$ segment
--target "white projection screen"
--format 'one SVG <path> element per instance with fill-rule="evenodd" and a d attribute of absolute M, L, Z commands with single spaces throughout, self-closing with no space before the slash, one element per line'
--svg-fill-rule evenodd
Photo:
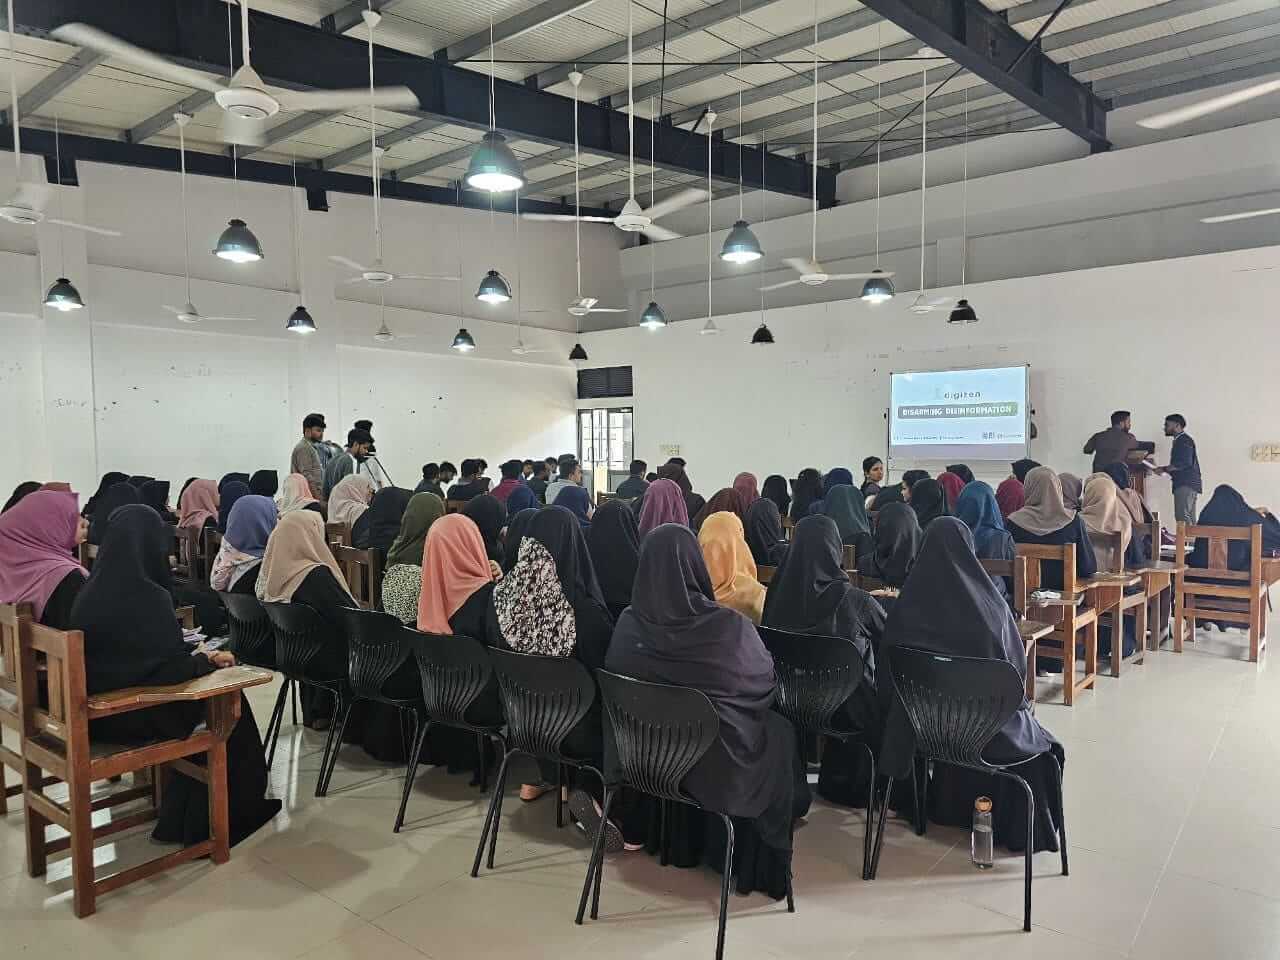
<path fill-rule="evenodd" d="M 890 386 L 889 457 L 909 460 L 1010 461 L 1026 457 L 1029 428 L 1028 365 L 1004 367 L 892 373 Z"/>

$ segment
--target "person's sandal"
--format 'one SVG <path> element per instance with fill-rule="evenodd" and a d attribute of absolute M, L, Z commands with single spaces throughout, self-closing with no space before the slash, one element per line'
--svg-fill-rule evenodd
<path fill-rule="evenodd" d="M 547 793 L 555 789 L 555 785 L 545 781 L 534 784 L 522 784 L 519 793 L 519 797 L 521 801 L 527 803 L 535 801 Z"/>
<path fill-rule="evenodd" d="M 576 789 L 570 793 L 569 804 L 570 813 L 581 829 L 593 840 L 600 826 L 602 811 L 592 796 L 584 790 Z M 624 849 L 624 843 L 621 831 L 612 821 L 605 821 L 604 836 L 604 850 L 608 853 L 618 853 Z"/>

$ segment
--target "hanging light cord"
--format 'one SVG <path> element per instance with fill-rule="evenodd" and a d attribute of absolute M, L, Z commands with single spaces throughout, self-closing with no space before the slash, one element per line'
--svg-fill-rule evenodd
<path fill-rule="evenodd" d="M 55 113 L 54 123 L 55 131 L 55 161 L 57 172 L 58 196 L 58 210 L 59 220 L 64 220 L 62 180 L 62 170 L 60 158 L 59 116 Z M 58 226 L 60 272 L 64 277 L 66 274 L 65 247 L 65 226 Z"/>
<path fill-rule="evenodd" d="M 968 87 L 964 92 L 964 119 L 965 127 L 963 147 L 963 175 L 962 198 L 962 251 L 961 296 L 963 297 L 966 278 L 967 250 L 967 200 L 968 186 L 967 182 L 969 130 Z"/>
<path fill-rule="evenodd" d="M 883 19 L 877 19 L 877 61 L 876 128 L 877 132 L 875 178 L 876 184 L 875 219 L 875 269 L 879 269 L 880 253 L 880 209 L 881 199 L 880 140 L 879 136 L 881 123 L 883 118 L 881 103 L 881 75 L 880 70 L 882 59 L 881 26 Z"/>
<path fill-rule="evenodd" d="M 650 189 L 649 204 L 650 208 L 655 204 L 655 166 L 654 159 L 656 120 L 656 116 L 653 112 L 653 99 L 651 95 L 651 116 L 650 131 L 651 135 L 650 152 Z M 650 241 L 650 267 L 651 277 L 650 292 L 651 302 L 654 302 L 656 267 L 656 244 Z"/>
<path fill-rule="evenodd" d="M 290 195 L 291 221 L 295 251 L 295 277 L 299 300 L 303 303 L 302 281 L 304 270 L 303 266 L 304 248 L 301 241 L 297 201 L 297 178 L 296 155 L 291 155 L 291 171 L 293 191 Z"/>
<path fill-rule="evenodd" d="M 16 69 L 14 4 L 13 0 L 8 0 L 7 8 L 8 18 L 8 39 L 10 70 L 11 106 L 16 180 L 21 182 L 21 152 L 19 106 L 18 90 L 16 76 Z"/>
<path fill-rule="evenodd" d="M 189 305 L 192 301 L 191 288 L 191 275 L 189 259 L 189 233 L 188 210 L 185 179 L 186 175 L 185 150 L 185 122 L 178 124 L 179 128 L 180 154 L 180 178 L 183 219 L 184 253 L 184 271 L 186 282 L 186 301 Z"/>
<path fill-rule="evenodd" d="M 760 190 L 761 200 L 761 224 L 766 223 L 767 200 L 766 177 L 766 142 L 762 134 L 760 141 L 761 163 L 761 186 Z M 764 267 L 765 257 L 760 257 L 759 261 L 760 297 L 761 323 L 764 324 L 765 303 L 766 293 L 763 282 L 765 272 Z"/>
<path fill-rule="evenodd" d="M 743 46 L 744 42 L 742 0 L 738 2 L 738 33 L 739 37 L 738 50 L 739 55 L 738 60 L 740 88 L 739 92 L 738 129 L 738 139 L 739 153 L 738 162 L 739 184 L 739 220 L 745 219 L 744 213 L 742 154 L 743 100 L 743 89 L 746 81 L 742 79 L 743 59 Z"/>
<path fill-rule="evenodd" d="M 575 255 L 577 295 L 580 300 L 582 296 L 581 283 L 580 201 L 580 163 L 579 140 L 579 83 L 574 83 L 574 176 L 575 198 Z"/>
<path fill-rule="evenodd" d="M 713 221 L 712 192 L 712 121 L 708 115 L 707 132 L 707 150 L 708 216 L 708 287 L 707 291 L 708 301 L 708 323 L 712 322 L 712 263 L 714 250 L 712 229 Z"/>
<path fill-rule="evenodd" d="M 380 176 L 378 150 L 376 140 L 375 110 L 374 43 L 374 30 L 370 26 L 367 47 L 370 100 L 369 127 L 371 150 L 374 235 L 377 261 L 381 262 L 383 254 L 383 245 L 380 221 Z"/>
<path fill-rule="evenodd" d="M 819 17 L 818 0 L 814 0 L 814 42 L 813 71 L 814 91 L 813 114 L 813 152 L 810 161 L 812 169 L 812 223 L 811 260 L 816 264 L 817 224 L 818 209 L 817 196 L 818 160 L 819 56 L 818 46 L 819 38 Z"/>
<path fill-rule="evenodd" d="M 634 114 L 633 61 L 633 0 L 628 0 L 627 7 L 628 18 L 627 25 L 627 44 L 628 60 L 627 67 L 628 89 L 628 125 L 629 147 L 629 195 L 633 202 L 635 198 Z M 651 165 L 653 160 L 651 155 L 650 159 Z"/>
<path fill-rule="evenodd" d="M 925 228 L 926 216 L 927 158 L 927 98 L 928 94 L 927 83 L 928 68 L 926 64 L 922 73 L 922 153 L 921 176 L 921 216 L 920 239 L 920 295 L 925 294 L 925 250 L 926 232 Z"/>
<path fill-rule="evenodd" d="M 489 58 L 490 62 L 489 79 L 489 109 L 491 130 L 496 132 L 496 106 L 495 101 L 496 97 L 494 73 L 494 29 L 492 12 L 490 12 L 489 19 Z"/>

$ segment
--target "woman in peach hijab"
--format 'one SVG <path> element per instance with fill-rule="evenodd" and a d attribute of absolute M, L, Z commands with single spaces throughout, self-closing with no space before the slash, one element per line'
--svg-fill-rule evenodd
<path fill-rule="evenodd" d="M 757 477 L 749 472 L 741 472 L 734 478 L 733 487 L 738 493 L 741 501 L 741 505 L 744 513 L 759 497 Z"/>
<path fill-rule="evenodd" d="M 495 646 L 496 638 L 491 634 L 488 613 L 495 583 L 502 575 L 499 565 L 489 560 L 479 527 L 468 517 L 460 513 L 443 516 L 430 525 L 424 545 L 417 625 L 418 630 L 428 634 L 469 637 L 489 647 Z M 437 725 L 430 728 L 427 755 L 421 757 L 423 762 L 444 765 L 453 773 L 477 769 L 477 737 L 464 731 Z M 468 711 L 466 719 L 479 725 L 493 724 L 501 721 L 496 682 L 491 677 L 490 684 Z M 486 740 L 484 748 L 487 754 L 493 746 Z M 493 768 L 486 754 L 486 766 Z"/>
<path fill-rule="evenodd" d="M 307 509 L 316 512 L 322 512 L 319 502 L 311 495 L 309 485 L 306 479 L 302 474 L 292 473 L 285 478 L 279 500 L 279 513 L 281 517 L 297 510 Z"/>
<path fill-rule="evenodd" d="M 766 589 L 756 578 L 756 565 L 745 539 L 742 521 L 734 513 L 722 511 L 708 516 L 701 527 L 698 537 L 712 582 L 716 601 L 722 605 L 738 611 L 758 625 L 761 619 Z"/>
<path fill-rule="evenodd" d="M 192 528 L 198 531 L 211 523 L 216 525 L 220 500 L 217 484 L 210 479 L 196 479 L 187 486 L 180 498 L 178 527 L 183 528 Z"/>

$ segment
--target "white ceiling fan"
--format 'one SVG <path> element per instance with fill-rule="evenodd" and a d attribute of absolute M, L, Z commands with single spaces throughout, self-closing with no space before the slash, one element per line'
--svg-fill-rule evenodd
<path fill-rule="evenodd" d="M 947 296 L 929 298 L 926 285 L 925 264 L 927 175 L 927 129 L 928 99 L 927 76 L 928 67 L 927 63 L 923 66 L 921 103 L 922 121 L 921 223 L 920 232 L 920 291 L 907 309 L 914 314 L 921 315 L 943 310 L 949 310 L 956 304 L 956 298 Z"/>
<path fill-rule="evenodd" d="M 14 193 L 0 208 L 0 219 L 22 226 L 32 226 L 46 221 L 53 224 L 107 236 L 122 236 L 120 231 L 75 222 L 60 218 L 46 217 L 45 212 L 53 195 L 53 185 L 22 181 L 19 103 L 15 63 L 13 0 L 8 0 L 8 32 L 11 109 L 13 133 L 13 151 L 17 184 Z"/>
<path fill-rule="evenodd" d="M 380 309 L 379 313 L 380 321 L 380 325 L 377 331 L 373 335 L 374 340 L 381 343 L 387 343 L 401 340 L 416 339 L 418 335 L 410 334 L 398 334 L 392 332 L 387 323 L 385 315 L 385 300 L 380 297 Z"/>
<path fill-rule="evenodd" d="M 797 278 L 761 287 L 761 291 L 772 291 L 800 284 L 811 286 L 821 286 L 830 281 L 853 280 L 866 280 L 874 277 L 891 278 L 894 273 L 877 269 L 870 272 L 829 273 L 817 258 L 817 241 L 818 209 L 817 188 L 819 87 L 818 80 L 817 35 L 818 27 L 815 19 L 814 64 L 813 68 L 814 90 L 813 113 L 813 154 L 810 159 L 813 169 L 811 247 L 811 256 L 808 260 L 801 258 L 783 258 L 783 262 L 788 265 L 798 274 Z"/>
<path fill-rule="evenodd" d="M 185 137 L 185 128 L 192 118 L 190 114 L 178 112 L 173 115 L 179 130 L 181 200 L 183 220 L 184 273 L 186 287 L 186 303 L 180 308 L 165 304 L 161 305 L 163 309 L 169 311 L 184 323 L 194 324 L 204 320 L 257 322 L 249 318 L 214 316 L 207 317 L 201 314 L 192 302 L 189 254 L 189 235 L 188 210 L 186 194 Z"/>
<path fill-rule="evenodd" d="M 1280 92 L 1280 80 L 1270 80 L 1228 93 L 1201 101 L 1197 103 L 1156 114 L 1138 121 L 1138 125 L 1150 129 L 1161 130 L 1180 125 L 1236 106 L 1260 97 Z"/>
<path fill-rule="evenodd" d="M 511 348 L 511 353 L 518 356 L 522 356 L 551 353 L 554 351 L 548 348 L 537 348 L 526 345 L 522 337 L 522 325 L 518 319 L 516 327 L 516 337 L 514 345 Z M 522 312 L 526 314 L 544 313 L 548 311 L 535 310 Z"/>
<path fill-rule="evenodd" d="M 633 42 L 632 1 L 628 0 L 628 105 L 629 163 L 629 198 L 616 218 L 609 218 L 594 216 L 583 217 L 579 215 L 526 213 L 526 219 L 546 221 L 566 221 L 611 222 L 624 232 L 643 233 L 651 242 L 680 238 L 682 234 L 659 225 L 655 221 L 701 201 L 708 193 L 700 189 L 683 189 L 647 208 L 641 208 L 636 198 L 635 185 L 633 72 Z M 575 141 L 575 185 L 577 169 L 577 147 Z M 577 84 L 582 79 L 575 82 L 575 120 L 576 116 Z"/>
<path fill-rule="evenodd" d="M 250 56 L 248 0 L 240 0 L 242 64 L 227 81 L 187 67 L 84 23 L 65 24 L 51 31 L 53 39 L 94 50 L 162 79 L 212 93 L 216 102 L 223 110 L 220 137 L 225 143 L 259 147 L 265 144 L 266 120 L 280 112 L 338 112 L 363 106 L 367 101 L 369 92 L 361 88 L 296 91 L 268 86 L 251 66 Z M 407 86 L 390 86 L 373 91 L 377 105 L 387 109 L 419 109 L 420 101 Z"/>

